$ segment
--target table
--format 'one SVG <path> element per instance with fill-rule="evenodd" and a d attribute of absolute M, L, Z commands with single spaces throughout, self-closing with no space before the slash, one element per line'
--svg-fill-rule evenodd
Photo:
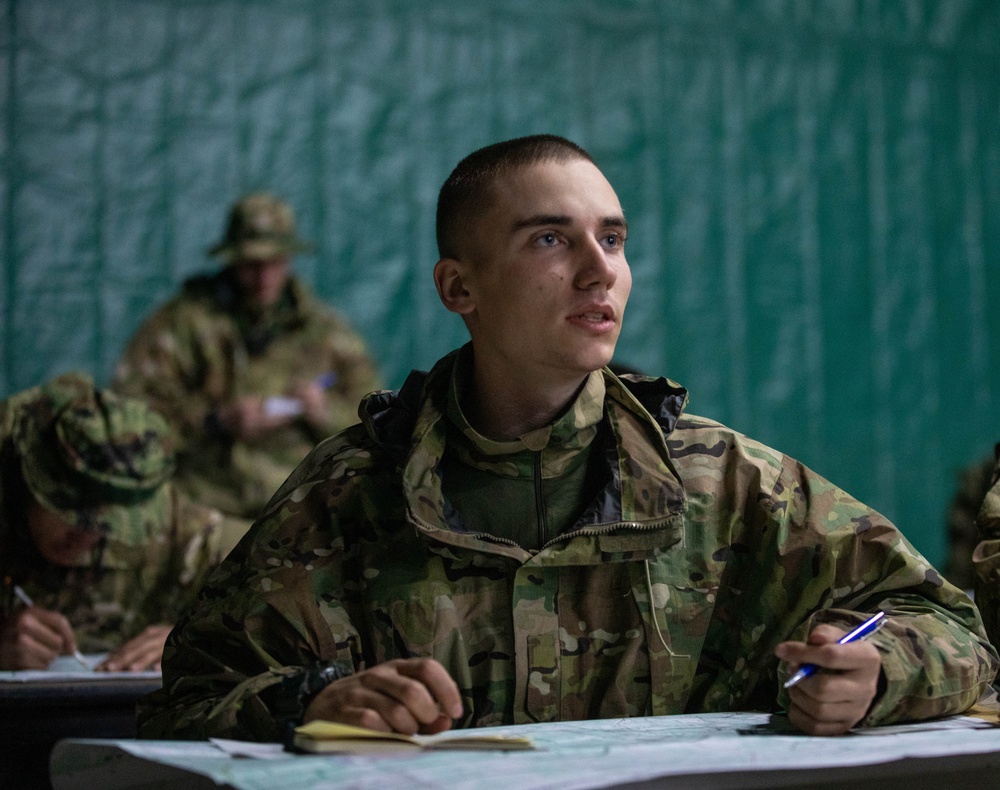
<path fill-rule="evenodd" d="M 0 671 L 0 774 L 0 788 L 49 788 L 48 763 L 51 749 L 59 739 L 70 737 L 130 738 L 136 735 L 135 706 L 138 698 L 162 686 L 159 673 L 91 673 L 80 677 L 24 679 L 25 673 Z"/>
<path fill-rule="evenodd" d="M 878 785 L 879 790 L 937 790 L 955 786 L 1000 787 L 1000 727 L 963 716 L 917 725 L 870 730 L 837 738 L 810 737 L 792 730 L 786 719 L 762 713 L 726 713 L 558 723 L 492 728 L 492 734 L 528 736 L 540 749 L 532 752 L 410 752 L 390 755 L 338 756 L 293 755 L 282 752 L 279 744 L 246 746 L 235 742 L 208 742 L 93 740 L 71 739 L 58 744 L 52 755 L 51 772 L 54 790 L 82 790 L 94 787 L 116 790 L 144 787 L 231 788 L 238 790 L 269 790 L 276 787 L 318 790 L 384 790 L 399 787 L 445 787 L 449 790 L 470 790 L 494 786 L 531 790 L 658 787 L 723 790 L 741 788 L 850 788 Z M 235 756 L 244 747 L 263 759 L 241 759 Z"/>

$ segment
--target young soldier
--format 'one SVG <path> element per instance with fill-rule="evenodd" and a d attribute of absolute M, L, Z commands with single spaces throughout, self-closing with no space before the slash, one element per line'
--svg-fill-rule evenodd
<path fill-rule="evenodd" d="M 0 615 L 0 670 L 46 668 L 55 657 L 79 649 L 87 653 L 111 653 L 100 668 L 135 670 L 159 668 L 164 641 L 179 613 L 192 599 L 205 575 L 238 540 L 245 525 L 225 521 L 219 512 L 185 501 L 168 482 L 174 463 L 166 424 L 143 403 L 96 390 L 88 375 L 68 374 L 0 402 Z"/>
<path fill-rule="evenodd" d="M 473 153 L 457 166 L 439 193 L 436 283 L 441 301 L 468 326 L 472 341 L 425 373 L 413 373 L 399 392 L 373 395 L 363 403 L 364 423 L 320 444 L 270 502 L 258 523 L 206 585 L 196 610 L 179 624 L 166 648 L 164 687 L 141 710 L 141 732 L 149 737 L 281 738 L 290 724 L 320 718 L 409 733 L 509 723 L 786 707 L 794 724 L 810 733 L 837 734 L 853 727 L 964 711 L 987 687 L 998 665 L 971 600 L 940 577 L 887 520 L 789 458 L 712 421 L 684 413 L 686 392 L 668 379 L 617 377 L 608 371 L 632 283 L 624 249 L 628 229 L 616 193 L 585 151 L 560 137 L 537 136 L 500 143 Z M 882 608 L 888 621 L 869 641 L 840 645 L 837 638 Z M 787 692 L 780 682 L 806 661 L 823 669 Z"/>
<path fill-rule="evenodd" d="M 196 501 L 215 507 L 228 514 L 252 520 L 278 487 L 318 441 L 356 422 L 360 398 L 381 386 L 364 343 L 344 319 L 316 299 L 306 286 L 291 274 L 292 255 L 309 248 L 297 235 L 291 207 L 267 192 L 243 197 L 232 207 L 224 239 L 208 251 L 226 264 L 220 271 L 191 278 L 183 285 L 181 293 L 153 314 L 132 339 L 117 368 L 113 387 L 121 393 L 145 399 L 170 422 L 178 442 L 177 485 Z"/>

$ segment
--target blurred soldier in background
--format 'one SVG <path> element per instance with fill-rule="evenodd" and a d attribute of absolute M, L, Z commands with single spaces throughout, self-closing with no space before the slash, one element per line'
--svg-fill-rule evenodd
<path fill-rule="evenodd" d="M 225 520 L 218 511 L 189 503 L 168 482 L 174 467 L 168 425 L 143 402 L 96 390 L 89 376 L 68 373 L 0 403 L 0 570 L 3 581 L 0 602 L 0 670 L 46 668 L 56 657 L 79 649 L 86 653 L 111 653 L 100 668 L 138 670 L 159 667 L 164 642 L 173 622 L 193 599 L 203 577 L 242 536 L 242 524 Z"/>
<path fill-rule="evenodd" d="M 1000 461 L 994 461 L 985 496 L 982 501 L 975 523 L 980 540 L 972 556 L 973 580 L 976 603 L 982 614 L 987 633 L 994 646 L 1000 645 Z M 994 451 L 1000 459 L 1000 443 Z"/>
<path fill-rule="evenodd" d="M 995 462 L 991 456 L 976 464 L 961 470 L 958 475 L 958 484 L 949 510 L 947 523 L 949 546 L 949 552 L 944 574 L 952 583 L 966 590 L 973 589 L 973 552 L 980 538 L 976 523 L 976 519 L 990 485 Z"/>
<path fill-rule="evenodd" d="M 286 477 L 318 441 L 358 421 L 357 410 L 361 398 L 381 384 L 362 339 L 337 315 L 312 295 L 303 283 L 290 274 L 291 256 L 310 247 L 297 236 L 291 207 L 271 195 L 257 192 L 240 199 L 232 208 L 224 239 L 208 251 L 226 264 L 220 271 L 189 278 L 179 294 L 145 321 L 128 346 L 115 373 L 113 388 L 122 393 L 144 398 L 167 419 L 176 432 L 178 457 L 177 484 L 197 501 L 242 518 L 253 519 Z"/>

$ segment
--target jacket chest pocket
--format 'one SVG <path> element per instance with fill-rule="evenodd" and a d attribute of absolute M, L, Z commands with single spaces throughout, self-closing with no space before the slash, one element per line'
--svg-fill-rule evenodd
<path fill-rule="evenodd" d="M 650 672 L 643 620 L 633 599 L 631 561 L 596 565 L 536 568 L 520 573 L 514 614 L 518 655 L 518 697 L 515 703 L 515 723 L 642 716 L 649 706 Z"/>
<path fill-rule="evenodd" d="M 718 590 L 717 579 L 704 579 L 694 582 L 689 578 L 679 576 L 662 558 L 634 564 L 633 593 L 643 620 L 650 659 L 651 679 L 651 713 L 656 716 L 683 713 L 693 689 L 694 676 L 714 609 Z"/>

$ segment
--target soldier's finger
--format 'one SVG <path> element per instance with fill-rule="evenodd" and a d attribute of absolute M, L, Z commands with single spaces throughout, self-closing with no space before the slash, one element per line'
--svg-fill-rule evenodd
<path fill-rule="evenodd" d="M 395 706 L 402 706 L 418 723 L 429 723 L 435 720 L 440 712 L 437 702 L 428 688 L 420 680 L 402 675 L 395 668 L 385 667 L 382 672 L 378 666 L 359 676 L 359 681 L 365 689 L 374 692 L 385 698 L 385 702 L 376 703 L 369 706 L 376 710 L 381 714 L 391 714 L 391 709 Z"/>
<path fill-rule="evenodd" d="M 400 674 L 413 678 L 421 682 L 428 691 L 442 712 L 454 719 L 461 717 L 463 712 L 461 695 L 455 682 L 441 663 L 433 659 L 413 659 L 399 663 L 399 669 Z M 431 722 L 422 721 L 426 724 Z"/>
<path fill-rule="evenodd" d="M 378 692 L 366 690 L 367 693 L 354 700 L 354 704 L 344 706 L 341 710 L 342 717 L 346 717 L 346 722 L 371 729 L 408 734 L 414 734 L 419 730 L 420 724 L 409 709 L 403 704 Z"/>
<path fill-rule="evenodd" d="M 857 721 L 852 720 L 850 715 L 842 716 L 830 716 L 826 718 L 817 717 L 794 703 L 789 709 L 788 716 L 791 723 L 804 732 L 811 735 L 830 736 L 840 735 L 847 732 Z"/>
<path fill-rule="evenodd" d="M 20 633 L 17 638 L 16 651 L 18 667 L 25 669 L 46 669 L 59 654 L 58 650 L 34 639 L 30 634 Z"/>
<path fill-rule="evenodd" d="M 141 671 L 146 669 L 159 659 L 162 654 L 165 633 L 161 639 L 160 633 L 148 629 L 130 640 L 113 652 L 100 668 L 112 671 L 126 670 L 131 671 Z"/>
<path fill-rule="evenodd" d="M 29 607 L 18 619 L 18 631 L 53 652 L 53 657 L 63 652 L 71 652 L 75 647 L 75 639 L 69 621 L 61 614 L 38 607 Z"/>

